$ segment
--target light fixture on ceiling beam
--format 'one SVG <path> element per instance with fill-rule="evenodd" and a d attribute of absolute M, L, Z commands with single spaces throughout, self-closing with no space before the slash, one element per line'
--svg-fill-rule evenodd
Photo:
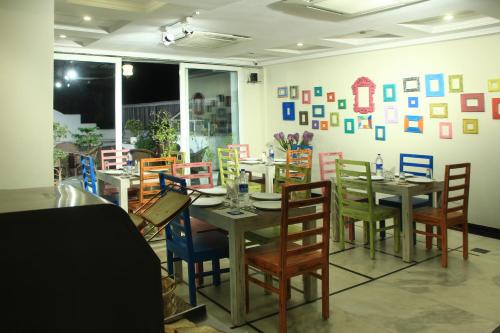
<path fill-rule="evenodd" d="M 61 34 L 60 33 L 59 38 L 63 39 L 67 38 L 67 36 L 63 34 Z"/>
<path fill-rule="evenodd" d="M 446 14 L 443 18 L 444 21 L 452 21 L 454 19 L 454 15 L 450 14 Z"/>
<path fill-rule="evenodd" d="M 83 16 L 83 20 L 87 22 L 91 21 L 92 19 L 92 17 L 88 15 L 84 15 L 86 16 Z"/>
<path fill-rule="evenodd" d="M 299 42 L 295 45 L 297 45 L 297 47 L 302 47 L 305 45 L 301 42 Z"/>

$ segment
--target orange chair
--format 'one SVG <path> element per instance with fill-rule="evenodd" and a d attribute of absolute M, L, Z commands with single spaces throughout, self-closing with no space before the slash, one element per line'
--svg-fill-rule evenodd
<path fill-rule="evenodd" d="M 288 293 L 288 286 L 292 277 L 308 274 L 322 280 L 322 315 L 324 320 L 329 319 L 329 235 L 331 194 L 331 181 L 322 181 L 312 183 L 292 185 L 282 185 L 282 206 L 280 243 L 254 247 L 247 250 L 245 256 L 246 307 L 249 311 L 249 282 L 252 282 L 266 289 L 279 295 L 279 331 L 283 333 L 287 331 L 287 322 L 286 317 Z M 278 278 L 279 287 L 277 288 L 248 274 L 250 266 Z M 314 189 L 320 189 L 324 193 L 320 197 L 292 200 L 294 192 L 310 191 Z M 289 232 L 289 225 L 304 224 L 304 230 L 297 232 Z M 306 228 L 304 222 L 319 221 L 322 225 L 318 227 Z M 305 210 L 314 205 L 322 207 L 320 212 Z M 303 208 L 305 211 L 296 211 Z M 316 273 L 321 269 L 321 274 Z"/>
<path fill-rule="evenodd" d="M 286 164 L 299 166 L 300 167 L 311 169 L 312 167 L 312 149 L 302 149 L 292 150 L 288 149 L 286 159 Z M 293 173 L 291 174 L 287 174 L 286 177 L 297 177 L 301 178 L 305 175 L 297 173 Z M 286 171 L 289 172 L 291 171 Z"/>
<path fill-rule="evenodd" d="M 116 169 L 120 168 L 127 164 L 127 155 L 130 151 L 127 149 L 118 150 L 114 149 L 110 149 L 108 150 L 101 150 L 101 170 Z"/>
<path fill-rule="evenodd" d="M 250 152 L 250 149 L 249 144 L 228 144 L 227 147 L 229 149 L 237 149 L 239 157 L 239 159 L 251 158 Z"/>
<path fill-rule="evenodd" d="M 441 263 L 442 267 L 447 267 L 448 263 L 447 234 L 447 229 L 452 229 L 462 231 L 463 235 L 463 259 L 468 260 L 468 207 L 471 163 L 464 163 L 460 164 L 448 165 L 445 168 L 445 177 L 441 208 L 424 207 L 413 210 L 413 221 L 426 224 L 426 231 L 415 230 L 415 233 L 421 234 L 426 236 L 426 246 L 429 250 L 432 246 L 432 236 L 441 239 L 441 252 L 442 250 Z M 437 227 L 437 233 L 434 233 L 434 227 Z"/>

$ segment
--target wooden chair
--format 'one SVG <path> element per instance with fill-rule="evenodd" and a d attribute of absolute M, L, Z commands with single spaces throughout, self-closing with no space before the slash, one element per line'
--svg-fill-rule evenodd
<path fill-rule="evenodd" d="M 415 233 L 421 234 L 426 236 L 426 246 L 429 250 L 432 245 L 432 236 L 441 239 L 441 252 L 442 250 L 441 263 L 443 268 L 448 266 L 447 229 L 453 229 L 462 231 L 463 235 L 463 259 L 468 260 L 468 209 L 471 163 L 463 163 L 461 164 L 447 165 L 445 168 L 445 177 L 441 208 L 424 207 L 413 210 L 413 220 L 418 223 L 422 223 L 426 225 L 426 232 L 415 230 Z M 437 227 L 437 232 L 434 234 L 434 227 Z"/>
<path fill-rule="evenodd" d="M 408 173 L 417 176 L 425 177 L 427 169 L 431 169 L 433 173 L 433 156 L 429 155 L 407 154 L 403 152 L 400 156 L 400 162 L 399 173 Z M 432 194 L 429 194 L 424 197 L 420 196 L 412 197 L 412 204 L 413 208 L 428 207 L 432 207 Z M 379 204 L 385 206 L 401 209 L 402 205 L 401 197 L 397 196 L 391 196 L 379 199 Z M 385 231 L 380 231 L 380 237 L 385 239 Z M 380 225 L 381 227 L 385 226 L 385 222 L 381 221 Z M 414 245 L 416 242 L 416 235 L 414 235 Z M 400 221 L 402 221 L 402 217 L 400 215 Z M 402 229 L 402 225 L 400 225 L 400 229 Z"/>
<path fill-rule="evenodd" d="M 220 285 L 220 274 L 229 271 L 229 269 L 220 269 L 220 259 L 229 257 L 228 239 L 226 235 L 218 232 L 196 233 L 192 233 L 191 221 L 189 212 L 189 208 L 185 208 L 179 218 L 174 220 L 168 224 L 166 229 L 167 263 L 169 275 L 174 273 L 174 261 L 181 260 L 186 261 L 188 268 L 189 301 L 192 306 L 197 306 L 195 279 L 200 276 L 213 276 L 213 282 L 216 286 Z M 186 181 L 180 178 L 163 174 L 167 181 L 180 186 L 182 194 L 187 194 Z M 212 265 L 212 271 L 195 273 L 195 265 L 199 263 L 202 264 L 206 261 L 211 261 Z"/>
<path fill-rule="evenodd" d="M 287 310 L 288 288 L 291 278 L 301 275 L 308 274 L 320 279 L 322 283 L 322 316 L 324 320 L 329 319 L 329 235 L 331 194 L 331 181 L 321 181 L 313 183 L 293 185 L 284 185 L 282 189 L 282 206 L 280 243 L 255 247 L 246 250 L 245 260 L 246 307 L 249 311 L 249 282 L 253 282 L 267 290 L 278 294 L 279 300 L 279 332 L 287 332 Z M 261 270 L 278 278 L 279 288 L 274 287 L 271 283 L 264 282 L 249 275 L 249 267 Z M 309 192 L 314 189 L 320 189 L 324 194 L 319 197 L 294 200 L 292 198 L 297 198 L 296 192 Z M 321 226 L 306 228 L 298 232 L 290 232 L 290 226 L 301 224 L 311 221 L 321 221 Z M 303 208 L 310 208 L 314 205 L 321 206 L 321 212 L 308 212 Z M 320 275 L 316 272 L 321 269 Z"/>
<path fill-rule="evenodd" d="M 94 166 L 93 158 L 91 156 L 87 156 L 81 155 L 80 158 L 82 168 L 83 186 L 84 190 L 93 194 L 97 196 L 97 190 L 95 173 Z"/>
<path fill-rule="evenodd" d="M 142 206 L 157 195 L 161 191 L 158 172 L 161 171 L 171 175 L 173 166 L 176 161 L 176 157 L 162 157 L 160 158 L 143 158 L 140 162 L 140 182 L 138 200 L 129 201 L 129 211 L 135 212 Z"/>
<path fill-rule="evenodd" d="M 101 170 L 118 169 L 127 164 L 127 155 L 130 151 L 127 149 L 118 150 L 114 149 L 110 149 L 106 150 L 102 149 L 100 153 L 101 161 Z"/>
<path fill-rule="evenodd" d="M 240 173 L 239 158 L 237 149 L 218 148 L 217 150 L 220 172 L 220 184 L 224 186 L 226 182 L 226 177 L 238 177 Z"/>
<path fill-rule="evenodd" d="M 133 161 L 139 161 L 143 159 L 144 158 L 151 158 L 155 157 L 155 153 L 153 151 L 146 149 L 132 149 L 131 148 L 130 153 L 132 156 Z"/>
<path fill-rule="evenodd" d="M 339 220 L 339 231 L 340 245 L 341 249 L 345 248 L 344 222 L 353 223 L 356 221 L 364 221 L 366 239 L 367 226 L 369 229 L 369 234 L 370 258 L 375 259 L 375 251 L 374 242 L 376 233 L 385 230 L 394 229 L 394 248 L 395 252 L 399 252 L 400 248 L 400 232 L 399 225 L 400 213 L 399 209 L 375 205 L 375 197 L 373 192 L 370 167 L 370 163 L 366 162 L 338 159 L 336 162 L 336 183 L 339 212 L 338 216 Z M 384 220 L 387 218 L 394 218 L 393 226 L 377 228 L 377 221 Z M 366 181 L 362 181 L 358 179 L 347 178 L 352 176 L 357 177 L 362 176 L 366 177 Z M 351 220 L 344 220 L 347 216 Z"/>
<path fill-rule="evenodd" d="M 296 150 L 300 149 L 301 150 L 308 149 L 312 151 L 313 149 L 314 148 L 310 145 L 306 145 L 292 144 L 291 147 L 292 150 Z"/>
<path fill-rule="evenodd" d="M 238 153 L 239 159 L 249 158 L 251 157 L 250 152 L 250 148 L 249 144 L 228 144 L 227 147 L 229 149 L 237 149 Z"/>

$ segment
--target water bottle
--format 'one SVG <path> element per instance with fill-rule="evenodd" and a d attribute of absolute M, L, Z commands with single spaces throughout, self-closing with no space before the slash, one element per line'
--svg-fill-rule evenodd
<path fill-rule="evenodd" d="M 247 207 L 248 205 L 249 200 L 248 185 L 248 175 L 243 168 L 240 172 L 239 189 L 239 197 L 241 204 L 242 207 Z"/>
<path fill-rule="evenodd" d="M 126 172 L 127 174 L 131 174 L 133 171 L 133 166 L 134 168 L 132 156 L 130 152 L 128 152 L 127 155 L 127 165 Z"/>
<path fill-rule="evenodd" d="M 269 150 L 268 156 L 268 160 L 269 164 L 272 164 L 274 161 L 275 153 L 274 155 L 273 145 L 270 145 Z"/>
<path fill-rule="evenodd" d="M 375 161 L 376 167 L 376 175 L 379 176 L 383 176 L 383 160 L 381 156 L 381 154 L 378 154 Z"/>

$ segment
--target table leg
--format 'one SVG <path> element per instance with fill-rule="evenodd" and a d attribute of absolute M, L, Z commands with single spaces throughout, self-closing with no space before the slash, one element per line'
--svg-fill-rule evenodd
<path fill-rule="evenodd" d="M 244 237 L 243 233 L 233 228 L 229 231 L 229 250 L 230 272 L 230 303 L 232 324 L 237 325 L 242 325 L 245 321 L 245 285 L 244 262 Z"/>
<path fill-rule="evenodd" d="M 411 196 L 409 192 L 402 194 L 402 214 L 403 236 L 403 249 L 402 253 L 403 261 L 407 262 L 411 262 L 413 259 L 413 252 L 414 248 L 413 241 L 413 230 L 412 207 L 412 200 Z"/>
<path fill-rule="evenodd" d="M 273 165 L 268 165 L 270 166 L 266 166 L 265 185 L 267 194 L 268 193 L 273 193 L 274 191 L 273 184 L 275 172 L 275 169 Z"/>
<path fill-rule="evenodd" d="M 119 192 L 119 203 L 120 207 L 126 211 L 124 212 L 128 212 L 128 191 L 129 185 L 125 184 L 126 183 L 122 182 L 121 183 L 118 190 Z"/>

